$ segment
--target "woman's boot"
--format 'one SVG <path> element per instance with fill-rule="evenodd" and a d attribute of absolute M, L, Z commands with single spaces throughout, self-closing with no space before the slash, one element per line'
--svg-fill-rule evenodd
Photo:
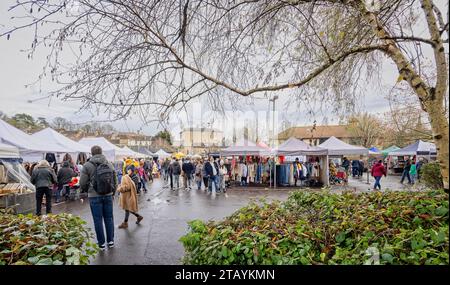
<path fill-rule="evenodd" d="M 123 222 L 121 225 L 120 224 L 118 228 L 120 229 L 124 229 L 128 228 L 128 223 L 127 222 Z"/>

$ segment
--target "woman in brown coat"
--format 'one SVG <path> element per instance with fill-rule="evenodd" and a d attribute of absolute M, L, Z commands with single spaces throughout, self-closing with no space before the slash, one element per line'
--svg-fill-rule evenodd
<path fill-rule="evenodd" d="M 136 174 L 134 165 L 127 166 L 127 175 L 123 176 L 120 186 L 118 188 L 119 193 L 120 191 L 119 204 L 120 207 L 125 210 L 125 219 L 123 223 L 118 228 L 123 229 L 128 228 L 128 220 L 130 213 L 136 216 L 137 218 L 136 224 L 139 224 L 143 217 L 136 212 L 138 212 L 137 193 L 137 187 L 139 179 Z"/>

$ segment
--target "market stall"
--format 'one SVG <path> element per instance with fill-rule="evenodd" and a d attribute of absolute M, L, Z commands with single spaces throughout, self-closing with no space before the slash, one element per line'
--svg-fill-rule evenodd
<path fill-rule="evenodd" d="M 115 160 L 116 151 L 117 147 L 103 137 L 91 137 L 89 138 L 82 138 L 79 142 L 79 143 L 89 147 L 90 148 L 95 145 L 97 145 L 101 147 L 102 148 L 102 152 L 109 161 L 114 162 Z"/>
<path fill-rule="evenodd" d="M 291 137 L 277 148 L 273 151 L 278 157 L 282 158 L 280 164 L 276 166 L 277 169 L 275 177 L 276 185 L 293 185 L 292 177 L 294 169 L 293 163 L 283 163 L 286 157 L 300 157 L 299 162 L 301 170 L 300 178 L 302 185 L 314 186 L 323 185 L 329 185 L 328 160 L 328 150 L 320 147 L 312 146 L 298 139 Z M 290 176 L 286 178 L 286 172 Z M 281 176 L 277 174 L 281 172 Z M 292 161 L 292 158 L 287 160 Z"/>
<path fill-rule="evenodd" d="M 48 155 L 53 155 L 51 156 L 57 158 L 59 157 L 67 152 L 67 150 L 52 141 L 41 141 L 41 139 L 31 136 L 0 119 L 0 143 L 2 143 L 14 146 L 19 149 L 20 156 L 24 161 L 31 162 L 36 162 L 43 159 Z"/>
<path fill-rule="evenodd" d="M 422 157 L 429 161 L 437 159 L 436 158 L 437 153 L 435 144 L 429 142 L 425 142 L 420 140 L 412 144 L 400 149 L 392 151 L 388 153 L 388 169 L 393 173 L 402 173 L 403 171 L 404 165 L 407 159 L 410 159 L 414 161 L 418 158 Z"/>
<path fill-rule="evenodd" d="M 168 158 L 172 155 L 169 153 L 168 153 L 162 149 L 158 150 L 155 154 L 159 159 L 163 159 Z"/>
<path fill-rule="evenodd" d="M 333 161 L 333 164 L 336 160 L 339 161 L 346 156 L 358 156 L 367 158 L 369 154 L 369 150 L 361 146 L 355 146 L 347 143 L 332 136 L 320 145 L 319 143 L 319 147 L 324 148 L 328 150 L 328 159 Z M 333 165 L 333 175 L 329 174 L 331 179 L 332 175 L 333 177 L 340 181 L 347 181 L 348 172 L 347 174 L 342 167 L 337 167 L 335 170 Z M 363 163 L 368 167 L 368 159 Z M 369 180 L 369 172 L 367 172 L 367 180 Z M 328 161 L 327 163 L 328 167 L 331 163 Z"/>
<path fill-rule="evenodd" d="M 22 165 L 18 148 L 8 145 L 0 143 L 0 208 L 12 209 L 17 213 L 29 213 L 34 211 L 36 206 L 35 199 L 35 187 L 31 184 L 29 175 L 28 174 Z"/>
<path fill-rule="evenodd" d="M 246 139 L 242 139 L 231 146 L 220 151 L 220 156 L 226 158 L 227 162 L 225 166 L 229 169 L 229 176 L 232 181 L 240 181 L 246 164 L 247 168 L 247 177 L 246 182 L 256 186 L 257 185 L 264 185 L 271 182 L 270 177 L 271 170 L 273 166 L 269 159 L 271 155 L 271 150 L 264 146 L 257 144 Z"/>
<path fill-rule="evenodd" d="M 46 144 L 49 143 L 55 143 L 64 149 L 66 153 L 67 153 L 72 157 L 72 161 L 76 162 L 79 154 L 84 153 L 89 156 L 90 152 L 90 148 L 87 146 L 70 139 L 63 135 L 57 132 L 51 128 L 47 128 L 30 135 L 37 139 Z M 61 163 L 62 158 L 60 155 L 59 158 L 58 163 Z"/>

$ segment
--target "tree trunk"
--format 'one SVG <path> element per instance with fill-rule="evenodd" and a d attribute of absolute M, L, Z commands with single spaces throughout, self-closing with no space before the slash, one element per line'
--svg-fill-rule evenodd
<path fill-rule="evenodd" d="M 449 129 L 449 125 L 446 118 L 443 106 L 443 101 L 447 88 L 447 65 L 445 59 L 444 51 L 441 40 L 436 37 L 437 30 L 433 25 L 433 15 L 429 12 L 431 5 L 429 1 L 423 0 L 423 9 L 425 10 L 430 31 L 437 46 L 434 47 L 438 79 L 436 88 L 430 88 L 413 68 L 394 40 L 377 18 L 376 14 L 367 10 L 363 3 L 360 4 L 360 10 L 374 31 L 375 35 L 385 43 L 387 47 L 384 51 L 386 55 L 392 59 L 397 66 L 400 76 L 405 79 L 418 97 L 422 108 L 428 115 L 432 129 L 433 137 L 437 150 L 437 158 L 440 166 L 443 179 L 444 189 L 449 189 Z"/>

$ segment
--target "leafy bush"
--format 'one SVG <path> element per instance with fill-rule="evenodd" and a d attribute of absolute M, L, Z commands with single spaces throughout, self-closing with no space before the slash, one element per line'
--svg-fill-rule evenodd
<path fill-rule="evenodd" d="M 260 203 L 253 203 L 239 210 L 221 222 L 204 222 L 197 220 L 189 222 L 190 231 L 180 239 L 184 246 L 186 252 L 183 262 L 187 264 L 251 265 L 316 264 L 449 264 L 448 194 L 442 191 L 416 192 L 374 192 L 362 194 L 348 193 L 332 194 L 327 191 L 317 192 L 302 191 L 293 193 L 286 202 Z"/>
<path fill-rule="evenodd" d="M 69 265 L 82 265 L 89 264 L 89 259 L 96 254 L 98 250 L 98 246 L 90 242 L 92 236 L 89 229 L 85 227 L 86 223 L 79 217 L 68 214 L 51 215 L 39 217 L 31 215 L 12 215 L 5 212 L 0 212 L 0 265 L 14 264 L 15 265 L 60 265 L 64 264 Z"/>
<path fill-rule="evenodd" d="M 439 189 L 443 188 L 443 179 L 441 174 L 440 167 L 439 163 L 435 162 L 431 162 L 426 164 L 425 164 L 421 167 L 420 172 L 420 176 L 421 182 L 423 182 L 426 186 L 431 188 L 434 189 Z"/>

